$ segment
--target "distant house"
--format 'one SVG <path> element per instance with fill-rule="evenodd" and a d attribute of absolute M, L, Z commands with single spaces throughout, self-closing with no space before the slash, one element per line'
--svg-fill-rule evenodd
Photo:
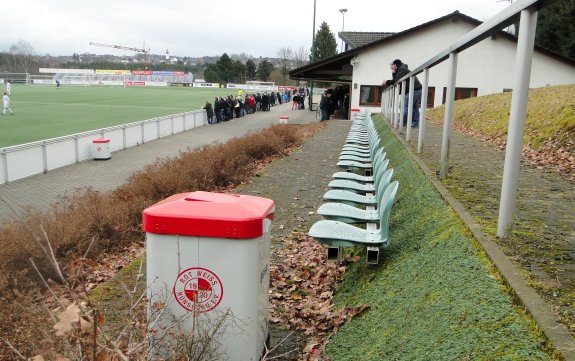
<path fill-rule="evenodd" d="M 355 39 L 343 32 L 341 36 L 350 49 L 344 52 L 318 62 L 306 65 L 290 72 L 291 79 L 318 80 L 351 85 L 351 107 L 359 107 L 363 109 L 380 107 L 381 84 L 386 80 L 391 78 L 390 63 L 395 59 L 399 58 L 413 69 L 446 48 L 482 22 L 457 12 L 448 15 L 398 33 L 375 33 L 382 37 L 377 40 L 361 45 L 361 40 Z M 508 33 L 501 31 L 459 54 L 456 87 L 456 99 L 471 97 L 510 91 L 513 85 L 517 39 Z M 531 88 L 546 86 L 575 83 L 575 62 L 536 46 L 533 58 L 531 81 Z M 429 96 L 426 105 L 433 107 L 442 104 L 445 98 L 447 79 L 447 61 L 429 69 Z M 348 32 L 352 34 L 369 34 Z"/>

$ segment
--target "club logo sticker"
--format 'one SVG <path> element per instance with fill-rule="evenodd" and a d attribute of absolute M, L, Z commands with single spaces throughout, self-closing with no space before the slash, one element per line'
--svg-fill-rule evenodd
<path fill-rule="evenodd" d="M 189 268 L 179 273 L 173 289 L 174 295 L 178 303 L 184 308 L 191 312 L 204 313 L 209 312 L 219 305 L 223 296 L 223 286 L 218 276 L 208 269 L 202 268 Z"/>

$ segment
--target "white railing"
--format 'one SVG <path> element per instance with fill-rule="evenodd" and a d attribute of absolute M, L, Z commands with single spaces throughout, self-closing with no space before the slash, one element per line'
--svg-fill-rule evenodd
<path fill-rule="evenodd" d="M 449 140 L 453 116 L 458 54 L 466 49 L 495 34 L 520 19 L 518 42 L 515 59 L 515 68 L 502 187 L 500 202 L 497 236 L 501 238 L 507 238 L 511 232 L 516 199 L 526 113 L 528 100 L 528 94 L 534 48 L 534 42 L 538 11 L 553 0 L 517 0 L 517 1 L 461 38 L 450 46 L 412 71 L 386 90 L 382 97 L 382 113 L 394 127 L 401 129 L 403 125 L 403 113 L 406 90 L 405 81 L 410 79 L 410 89 L 409 94 L 413 94 L 414 77 L 423 71 L 422 93 L 423 105 L 419 124 L 418 153 L 422 151 L 425 128 L 425 114 L 429 73 L 437 65 L 448 59 L 447 89 L 441 153 L 440 178 L 447 177 L 449 150 Z M 523 283 L 519 274 L 510 264 L 504 272 L 506 279 L 514 279 L 516 293 L 539 324 L 543 326 L 545 333 L 556 349 L 567 359 L 575 359 L 575 349 L 572 338 L 567 328 L 560 324 L 558 318 L 548 312 L 543 300 Z M 407 118 L 406 140 L 411 141 L 411 111 L 408 111 Z M 407 96 L 408 109 L 413 109 L 413 96 Z M 495 263 L 505 263 L 503 253 Z M 492 248 L 486 252 L 493 256 L 497 253 Z M 400 95 L 398 84 L 402 84 L 402 94 Z"/>
<path fill-rule="evenodd" d="M 447 176 L 449 157 L 450 137 L 453 115 L 458 54 L 500 31 L 520 19 L 520 23 L 509 125 L 499 215 L 497 237 L 507 238 L 512 228 L 516 198 L 526 112 L 532 61 L 534 49 L 534 42 L 538 10 L 550 2 L 543 0 L 518 0 L 511 5 L 462 37 L 450 46 L 431 58 L 402 78 L 397 80 L 396 84 L 384 90 L 381 113 L 397 128 L 403 129 L 404 106 L 400 104 L 405 101 L 405 83 L 409 79 L 411 89 L 416 75 L 423 72 L 422 102 L 426 105 L 429 70 L 446 60 L 449 60 L 446 98 L 439 174 L 442 179 Z M 420 118 L 417 152 L 422 151 L 425 128 L 425 106 L 423 106 Z M 410 110 L 407 115 L 406 141 L 411 141 L 411 131 L 412 115 Z M 413 109 L 413 96 L 407 98 L 408 109 Z M 400 83 L 402 85 L 400 94 L 399 87 Z M 408 93 L 413 95 L 413 89 Z"/>
<path fill-rule="evenodd" d="M 9 182 L 42 173 L 61 167 L 93 158 L 92 149 L 94 140 L 102 138 L 109 139 L 110 152 L 118 151 L 164 137 L 202 126 L 206 123 L 206 116 L 204 110 L 193 111 L 165 116 L 147 120 L 99 129 L 10 147 L 0 148 L 0 184 L 5 184 Z"/>

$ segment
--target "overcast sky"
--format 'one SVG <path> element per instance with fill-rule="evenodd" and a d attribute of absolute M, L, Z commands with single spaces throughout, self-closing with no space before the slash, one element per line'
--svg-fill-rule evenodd
<path fill-rule="evenodd" d="M 314 0 L 290 0 L 244 1 L 218 0 L 214 1 L 194 0 L 96 0 L 5 0 L 2 5 L 0 21 L 0 52 L 8 51 L 9 47 L 20 40 L 25 40 L 33 46 L 36 54 L 65 55 L 88 52 L 98 54 L 133 55 L 133 52 L 93 46 L 88 43 L 95 42 L 141 48 L 145 45 L 154 54 L 164 54 L 167 48 L 172 56 L 196 56 L 246 53 L 255 57 L 276 57 L 280 47 L 290 47 L 294 49 L 304 46 L 308 51 L 311 46 L 314 6 Z M 345 8 L 345 31 L 360 31 L 399 32 L 457 11 L 483 22 L 509 5 L 508 0 L 340 0 L 316 0 L 316 30 L 323 21 L 327 22 L 336 37 L 339 49 L 341 42 L 337 35 L 342 29 L 343 17 L 339 10 Z"/>

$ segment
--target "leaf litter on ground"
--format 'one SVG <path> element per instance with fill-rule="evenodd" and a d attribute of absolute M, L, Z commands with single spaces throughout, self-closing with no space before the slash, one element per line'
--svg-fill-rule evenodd
<path fill-rule="evenodd" d="M 369 308 L 366 304 L 353 307 L 345 307 L 337 310 L 332 303 L 333 295 L 344 274 L 348 264 L 359 261 L 359 256 L 352 257 L 348 256 L 339 264 L 335 262 L 328 262 L 324 247 L 314 239 L 303 234 L 293 234 L 290 238 L 283 239 L 283 248 L 272 248 L 272 258 L 279 261 L 270 265 L 270 277 L 269 318 L 270 322 L 286 325 L 290 329 L 297 329 L 304 332 L 308 337 L 307 345 L 299 359 L 304 361 L 321 360 L 326 360 L 325 348 L 330 336 L 337 332 L 339 327 Z"/>

